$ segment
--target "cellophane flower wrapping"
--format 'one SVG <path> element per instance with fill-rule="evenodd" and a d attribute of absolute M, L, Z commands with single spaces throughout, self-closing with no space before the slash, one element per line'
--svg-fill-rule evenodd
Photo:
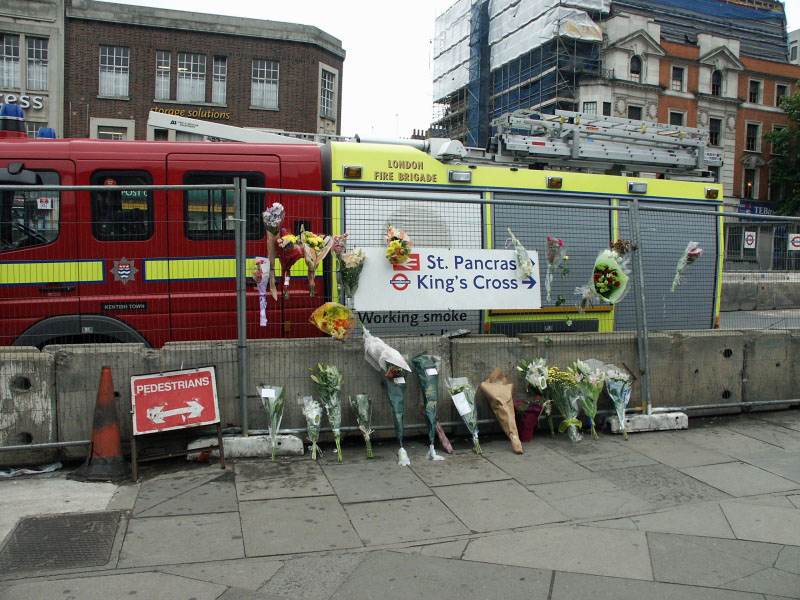
<path fill-rule="evenodd" d="M 561 415 L 562 421 L 558 428 L 559 433 L 567 432 L 571 441 L 578 443 L 582 438 L 578 430 L 582 425 L 578 417 L 580 403 L 580 398 L 574 378 L 570 372 L 560 370 L 556 367 L 550 367 L 548 374 L 548 396 L 552 401 L 555 407 Z"/>
<path fill-rule="evenodd" d="M 356 326 L 356 318 L 353 312 L 344 306 L 335 302 L 327 302 L 316 309 L 311 315 L 309 321 L 324 333 L 329 335 L 338 340 L 342 341 L 346 339 Z"/>
<path fill-rule="evenodd" d="M 506 247 L 511 247 L 515 252 L 516 259 L 518 268 L 517 273 L 519 279 L 523 280 L 528 277 L 532 277 L 535 273 L 534 266 L 530 258 L 526 249 L 516 237 L 510 228 L 507 229 L 510 237 L 506 242 Z"/>
<path fill-rule="evenodd" d="M 569 271 L 562 265 L 567 258 L 566 248 L 562 239 L 548 236 L 546 242 L 546 249 L 547 271 L 545 279 L 545 283 L 547 302 L 551 301 L 551 290 L 553 275 L 559 268 L 564 276 Z"/>
<path fill-rule="evenodd" d="M 315 293 L 315 280 L 317 267 L 329 252 L 333 243 L 332 239 L 328 236 L 318 235 L 308 231 L 302 231 L 300 238 L 303 248 L 305 260 L 308 268 L 308 273 L 309 293 L 310 297 L 314 297 Z"/>
<path fill-rule="evenodd" d="M 343 380 L 342 376 L 338 369 L 335 365 L 326 365 L 318 364 L 316 368 L 311 370 L 311 379 L 316 383 L 319 395 L 325 408 L 334 436 L 337 452 L 338 462 L 342 462 L 342 455 L 340 441 L 341 413 L 341 406 L 339 396 Z"/>
<path fill-rule="evenodd" d="M 363 269 L 366 256 L 360 248 L 358 251 L 349 250 L 342 253 L 339 258 L 339 268 L 342 291 L 345 297 L 350 298 L 354 297 L 358 286 L 361 273 Z"/>
<path fill-rule="evenodd" d="M 304 258 L 305 254 L 299 237 L 289 233 L 285 228 L 281 228 L 281 236 L 277 239 L 278 253 L 278 259 L 281 266 L 283 281 L 283 297 L 288 299 L 291 279 L 291 269 L 296 262 Z"/>
<path fill-rule="evenodd" d="M 322 404 L 311 396 L 305 396 L 300 399 L 303 414 L 306 419 L 308 437 L 312 444 L 312 459 L 315 461 L 318 449 L 321 456 L 322 452 L 318 445 L 323 409 Z"/>
<path fill-rule="evenodd" d="M 628 291 L 628 283 L 631 272 L 630 265 L 630 258 L 628 254 L 629 242 L 618 240 L 612 247 L 599 253 L 595 261 L 591 279 L 587 285 L 575 289 L 575 293 L 581 296 L 580 310 L 584 310 L 587 304 L 596 304 L 600 302 L 611 304 L 616 304 L 624 298 Z"/>
<path fill-rule="evenodd" d="M 602 369 L 602 362 L 600 368 L 588 362 L 578 360 L 574 364 L 570 371 L 574 377 L 580 398 L 582 410 L 589 420 L 592 438 L 596 440 L 598 437 L 596 431 L 595 422 L 597 411 L 597 405 L 599 397 L 602 392 L 604 384 L 604 372 Z"/>
<path fill-rule="evenodd" d="M 398 367 L 390 365 L 389 369 L 384 374 L 384 383 L 392 412 L 393 418 L 393 423 L 397 439 L 402 449 L 403 447 L 404 425 L 404 405 L 405 389 L 406 389 L 404 372 Z"/>
<path fill-rule="evenodd" d="M 255 257 L 255 267 L 252 276 L 256 282 L 259 295 L 260 326 L 263 327 L 267 326 L 267 317 L 266 313 L 267 301 L 266 297 L 269 281 L 269 259 L 262 257 Z"/>
<path fill-rule="evenodd" d="M 268 429 L 271 443 L 272 457 L 273 462 L 275 459 L 275 455 L 278 432 L 281 424 L 284 405 L 284 391 L 283 387 L 277 386 L 260 386 L 260 391 L 261 399 L 268 416 Z"/>
<path fill-rule="evenodd" d="M 674 292 L 677 286 L 680 282 L 682 278 L 682 273 L 690 266 L 700 258 L 703 252 L 703 249 L 699 247 L 698 242 L 690 241 L 687 246 L 677 264 L 676 273 L 671 288 L 671 292 Z"/>
<path fill-rule="evenodd" d="M 628 436 L 625 424 L 625 414 L 626 408 L 630 400 L 632 384 L 630 375 L 617 367 L 613 365 L 607 365 L 605 375 L 605 387 L 614 407 L 624 439 L 627 440 Z"/>
<path fill-rule="evenodd" d="M 441 363 L 441 359 L 426 352 L 424 352 L 411 359 L 419 379 L 424 405 L 424 410 L 428 426 L 428 430 L 429 444 L 433 444 L 436 436 L 437 409 L 438 403 L 438 393 L 439 375 Z"/>
<path fill-rule="evenodd" d="M 374 458 L 370 437 L 373 431 L 371 423 L 372 421 L 372 400 L 367 394 L 356 394 L 355 397 L 349 396 L 349 402 L 356 416 L 358 426 L 364 437 L 368 459 Z"/>
<path fill-rule="evenodd" d="M 544 358 L 538 358 L 532 361 L 521 359 L 520 364 L 516 367 L 519 372 L 521 372 L 528 386 L 539 392 L 539 398 L 541 398 L 542 412 L 547 418 L 549 427 L 551 433 L 551 437 L 555 437 L 555 433 L 552 418 L 552 400 L 546 395 L 548 376 L 547 360 Z M 523 403 L 522 410 L 526 409 L 528 403 L 537 401 L 534 395 L 534 399 L 527 400 Z"/>
<path fill-rule="evenodd" d="M 487 379 L 480 386 L 480 390 L 485 394 L 494 413 L 504 432 L 511 442 L 513 451 L 517 454 L 522 454 L 523 450 L 516 423 L 513 395 L 513 383 L 510 383 L 499 368 L 495 368 Z"/>
<path fill-rule="evenodd" d="M 285 215 L 285 210 L 282 204 L 275 202 L 262 214 L 262 216 L 267 232 L 268 253 L 269 263 L 269 287 L 274 300 L 277 300 L 277 291 L 275 281 L 275 263 L 277 256 L 277 241 Z"/>
<path fill-rule="evenodd" d="M 453 401 L 467 428 L 472 435 L 474 447 L 476 454 L 482 454 L 482 450 L 479 443 L 478 432 L 478 417 L 475 400 L 475 392 L 466 377 L 459 377 L 455 378 L 446 378 L 446 385 Z"/>
<path fill-rule="evenodd" d="M 406 262 L 410 257 L 413 241 L 403 230 L 396 229 L 389 224 L 385 238 L 387 246 L 386 251 L 386 256 L 390 263 L 398 265 Z"/>

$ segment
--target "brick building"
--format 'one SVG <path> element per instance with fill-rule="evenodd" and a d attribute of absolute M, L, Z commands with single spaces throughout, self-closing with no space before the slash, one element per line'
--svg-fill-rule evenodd
<path fill-rule="evenodd" d="M 146 122 L 150 110 L 247 127 L 339 134 L 342 69 L 345 53 L 339 40 L 311 26 L 81 0 L 67 0 L 65 25 L 66 55 L 64 74 L 65 86 L 65 137 L 164 139 L 175 137 L 174 132 L 148 130 Z"/>

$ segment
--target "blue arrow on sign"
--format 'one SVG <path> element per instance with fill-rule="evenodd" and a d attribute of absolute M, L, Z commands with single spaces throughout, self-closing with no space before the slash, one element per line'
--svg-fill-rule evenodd
<path fill-rule="evenodd" d="M 528 289 L 532 289 L 536 284 L 536 282 L 531 275 L 528 278 L 522 281 L 523 284 L 527 284 L 528 285 Z"/>

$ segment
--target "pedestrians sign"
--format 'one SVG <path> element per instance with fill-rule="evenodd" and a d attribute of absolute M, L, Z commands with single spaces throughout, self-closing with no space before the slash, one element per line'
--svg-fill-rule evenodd
<path fill-rule="evenodd" d="M 756 232 L 752 231 L 744 231 L 744 249 L 756 249 Z"/>
<path fill-rule="evenodd" d="M 416 248 L 405 265 L 393 265 L 385 258 L 385 247 L 364 248 L 367 256 L 354 299 L 354 308 L 359 311 L 383 311 L 507 309 L 541 309 L 540 277 L 538 255 L 535 251 L 528 251 L 532 274 L 521 275 L 517 265 L 516 253 L 512 250 Z"/>
<path fill-rule="evenodd" d="M 800 233 L 790 233 L 788 241 L 788 250 L 793 251 L 800 251 Z"/>
<path fill-rule="evenodd" d="M 137 435 L 219 423 L 219 414 L 214 367 L 203 368 L 131 377 L 131 399 L 133 415 L 133 434 Z"/>

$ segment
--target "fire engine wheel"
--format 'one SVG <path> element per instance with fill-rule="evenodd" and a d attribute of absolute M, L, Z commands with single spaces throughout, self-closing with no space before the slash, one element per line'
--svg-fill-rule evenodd
<path fill-rule="evenodd" d="M 59 344 L 113 343 L 140 343 L 148 347 L 152 347 L 150 343 L 137 331 L 121 321 L 102 315 L 63 315 L 42 320 L 30 327 L 15 340 L 12 345 L 17 346 L 34 346 L 40 349 L 48 345 Z"/>

